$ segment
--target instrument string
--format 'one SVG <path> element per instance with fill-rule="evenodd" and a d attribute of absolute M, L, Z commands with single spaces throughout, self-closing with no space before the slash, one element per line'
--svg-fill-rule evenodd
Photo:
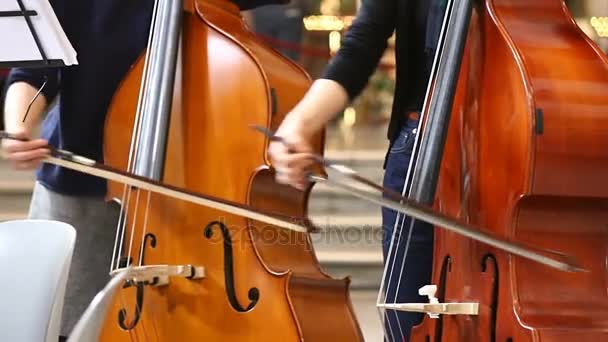
<path fill-rule="evenodd" d="M 123 192 L 123 196 L 127 195 L 126 196 L 126 201 L 124 198 L 121 202 L 121 208 L 118 223 L 117 232 L 116 236 L 117 242 L 114 247 L 114 253 L 113 258 L 116 257 L 116 263 L 115 268 L 116 270 L 121 268 L 121 264 L 122 247 L 124 244 L 125 230 L 128 211 L 124 208 L 128 208 L 131 198 L 131 192 L 126 192 L 126 186 Z M 127 268 L 129 262 L 128 257 L 124 260 L 126 264 L 123 266 Z M 119 250 L 117 254 L 116 252 L 117 246 Z M 120 239 L 120 241 L 117 240 Z"/>
<path fill-rule="evenodd" d="M 151 192 L 147 190 L 147 196 L 148 196 L 144 211 L 144 223 L 141 235 L 141 241 L 142 241 L 141 245 L 139 262 L 139 266 L 142 266 L 144 261 L 143 259 L 145 243 L 145 238 L 148 232 L 147 228 L 149 224 L 147 224 L 149 216 L 150 208 Z M 169 15 L 170 7 L 163 5 L 158 5 L 162 0 L 156 0 L 157 2 L 157 6 L 160 6 L 161 10 L 161 17 L 165 17 L 165 16 Z M 157 51 L 158 49 L 156 46 L 159 40 L 154 39 L 152 43 L 152 51 Z M 161 36 L 163 34 L 162 32 L 155 35 L 155 37 Z M 169 2 L 174 0 L 164 0 L 165 1 Z M 157 63 L 153 63 L 154 66 Z"/>
<path fill-rule="evenodd" d="M 156 24 L 158 16 L 162 17 L 166 16 L 166 6 L 161 5 L 161 0 L 155 0 L 155 4 L 154 13 L 152 17 L 149 41 L 144 70 L 145 79 L 142 83 L 142 88 L 139 100 L 143 102 L 143 107 L 147 109 L 150 98 L 144 95 L 149 87 L 148 79 L 149 77 L 148 69 L 150 65 L 154 66 L 158 63 L 157 60 L 158 46 L 161 33 L 157 32 L 159 29 Z M 147 197 L 144 211 L 143 226 L 141 226 L 141 235 L 140 246 L 137 265 L 142 267 L 145 261 L 144 256 L 145 238 L 147 231 L 148 218 L 151 193 L 147 191 Z M 138 301 L 136 301 L 136 311 L 139 315 L 141 328 L 146 342 L 151 340 L 146 327 L 146 320 L 144 316 L 144 312 Z M 143 110 L 138 110 L 137 117 L 137 137 L 134 150 L 138 151 L 141 136 L 140 136 L 143 114 Z M 131 248 L 135 235 L 135 225 L 133 225 L 129 253 L 130 256 L 132 252 Z M 154 330 L 153 336 L 157 336 L 155 319 L 151 316 L 150 321 Z M 139 201 L 134 208 L 134 220 L 138 215 L 139 211 Z M 138 199 L 142 190 L 136 188 Z"/>
<path fill-rule="evenodd" d="M 146 204 L 144 214 L 144 222 L 141 237 L 141 239 L 138 265 L 143 266 L 144 261 L 144 257 L 145 237 L 147 233 L 147 224 L 149 216 L 149 211 L 151 196 L 151 191 L 146 191 L 147 195 Z M 146 337 L 146 341 L 149 341 L 148 334 L 146 330 L 145 321 L 143 317 L 144 313 L 141 307 L 136 304 L 137 310 L 140 314 L 142 328 Z M 154 337 L 155 335 L 158 341 L 156 322 L 153 316 L 150 320 L 150 323 L 153 328 L 154 332 Z M 150 310 L 147 311 L 150 313 Z"/>
<path fill-rule="evenodd" d="M 116 265 L 116 269 L 123 267 L 129 267 L 131 262 L 142 266 L 143 260 L 143 239 L 138 261 L 136 261 L 132 253 L 141 191 L 126 184 L 123 186 L 120 213 L 116 231 L 116 235 L 114 249 L 112 256 L 112 265 Z M 153 53 L 158 34 L 156 34 L 156 18 L 161 14 L 159 10 L 159 0 L 155 0 L 153 7 L 147 44 L 144 56 L 144 63 L 132 134 L 129 150 L 127 170 L 132 173 L 136 166 L 137 158 L 136 154 L 141 140 L 140 134 L 141 130 L 143 111 L 149 101 L 146 95 L 149 87 L 148 81 L 150 65 L 154 63 L 155 57 Z M 124 247 L 129 215 L 130 211 L 133 213 L 132 217 L 131 232 L 128 244 L 128 252 L 125 256 L 125 262 L 122 266 L 120 262 Z M 146 330 L 142 309 L 136 300 L 135 307 L 135 314 L 140 314 L 140 321 L 143 337 L 145 341 L 150 340 Z M 134 329 L 129 330 L 129 337 L 131 341 L 140 341 L 141 337 L 137 327 Z M 120 292 L 120 300 L 124 308 L 128 308 L 124 292 Z M 131 198 L 134 191 L 135 193 L 135 202 L 134 207 L 131 207 Z M 145 226 L 147 223 L 147 213 L 144 219 L 144 230 L 143 234 L 145 237 Z M 147 202 L 149 203 L 150 195 L 148 191 L 148 197 Z"/>
<path fill-rule="evenodd" d="M 144 249 L 146 245 L 146 236 L 148 232 L 148 221 L 150 212 L 151 192 L 146 190 L 147 196 L 146 203 L 143 212 L 144 217 L 143 220 L 143 224 L 141 233 L 139 257 L 139 266 L 143 266 L 144 262 Z M 148 310 L 148 315 L 152 316 L 149 320 L 154 332 L 153 336 L 156 336 L 158 341 L 157 326 L 153 311 Z M 138 313 L 140 311 L 142 328 L 146 337 L 146 341 L 149 340 L 143 318 L 144 312 L 138 306 Z M 160 7 L 161 17 L 169 15 L 170 8 L 164 4 L 158 6 Z M 155 38 L 152 43 L 152 51 L 157 51 L 158 37 L 162 35 L 162 31 L 161 33 L 156 33 Z M 156 60 L 151 65 L 157 65 Z M 159 3 L 163 0 L 156 0 Z M 153 58 L 157 58 L 156 53 Z M 168 2 L 173 0 L 164 0 Z"/>
<path fill-rule="evenodd" d="M 119 299 L 122 306 L 124 308 L 129 307 L 125 304 L 127 303 L 124 293 L 121 291 L 119 291 Z M 137 332 L 129 331 L 129 339 L 132 341 L 138 341 L 138 339 L 136 333 Z M 121 235 L 121 242 L 120 240 L 121 247 L 124 240 L 124 230 L 123 228 L 123 232 Z M 116 269 L 118 269 L 122 266 L 118 263 L 120 263 L 120 258 L 118 258 L 116 266 Z M 129 259 L 128 255 L 125 261 L 125 266 L 123 267 L 128 267 Z M 127 204 L 130 199 L 130 192 L 127 198 Z M 123 212 L 122 208 L 121 211 L 120 216 L 122 217 Z M 119 218 L 119 225 L 121 221 Z M 118 228 L 117 230 L 117 234 L 119 232 Z M 118 253 L 122 253 L 121 251 Z M 118 239 L 118 234 L 117 237 Z"/>
<path fill-rule="evenodd" d="M 146 321 L 143 316 L 144 314 L 140 307 L 136 304 L 137 308 L 137 312 L 141 313 L 140 314 L 140 320 L 139 325 L 141 325 L 141 329 L 144 337 L 144 341 L 150 341 L 150 337 L 149 339 L 148 334 L 146 327 Z M 153 319 L 152 322 L 154 321 Z"/>
<path fill-rule="evenodd" d="M 416 220 L 410 217 L 407 234 L 407 238 L 403 239 L 407 216 L 397 211 L 386 262 L 383 273 L 383 277 L 378 297 L 378 303 L 386 304 L 390 302 L 392 304 L 397 304 L 402 282 L 404 278 L 404 271 L 414 227 Z M 406 173 L 405 181 L 402 190 L 402 196 L 410 199 L 412 187 L 412 178 L 416 171 L 419 165 L 418 155 L 420 151 L 420 147 L 424 139 L 421 133 L 428 114 L 428 108 L 431 100 L 434 87 L 434 83 L 444 47 L 445 35 L 449 22 L 454 0 L 449 0 L 447 5 L 435 55 L 425 96 L 426 100 L 424 102 L 417 128 L 412 132 L 415 136 L 412 153 Z M 380 310 L 381 320 L 384 324 L 388 319 L 389 334 L 384 334 L 387 341 L 390 334 L 391 339 L 388 341 L 403 341 L 405 337 L 404 331 L 398 318 L 399 312 L 396 310 L 389 310 L 389 314 L 384 310 Z M 401 259 L 399 273 L 397 282 L 393 289 L 391 286 L 398 258 L 398 252 L 403 248 L 403 256 Z M 397 327 L 400 335 L 398 339 L 394 336 L 392 323 L 388 316 L 391 311 L 397 323 Z M 404 242 L 405 246 L 401 247 Z M 394 295 L 390 294 L 394 291 Z"/>
<path fill-rule="evenodd" d="M 135 156 L 140 140 L 140 132 L 142 112 L 142 108 L 146 99 L 144 95 L 148 87 L 148 71 L 151 58 L 151 50 L 155 35 L 155 24 L 158 13 L 159 1 L 155 0 L 154 3 L 147 45 L 145 55 L 144 66 L 142 74 L 142 81 L 140 85 L 138 100 L 133 128 L 129 153 L 127 171 L 132 172 L 135 166 Z M 116 265 L 116 269 L 120 268 L 120 258 L 124 244 L 124 237 L 126 232 L 127 218 L 129 210 L 129 200 L 132 189 L 132 187 L 125 184 L 123 190 L 120 213 L 117 228 L 114 250 L 112 257 L 112 264 L 114 264 L 114 258 L 118 258 Z M 127 266 L 130 255 L 126 257 L 127 262 L 125 268 Z M 115 252 L 118 248 L 118 253 Z"/>
<path fill-rule="evenodd" d="M 137 226 L 138 212 L 137 208 L 139 207 L 139 202 L 141 191 L 138 189 L 134 191 L 136 191 L 135 208 L 132 217 L 131 229 L 129 241 L 128 254 L 127 254 L 130 258 L 132 255 L 132 250 L 134 239 L 135 234 L 135 230 Z M 134 264 L 137 261 L 133 260 Z"/>
<path fill-rule="evenodd" d="M 128 267 L 128 262 L 132 255 L 131 253 L 132 249 L 133 237 L 134 236 L 137 219 L 137 210 L 135 210 L 133 216 L 133 220 L 131 228 L 131 235 L 130 239 L 128 252 L 127 257 L 127 263 L 126 267 Z M 142 313 L 141 311 L 141 307 L 139 307 L 139 304 L 136 300 L 135 307 L 135 312 L 140 315 L 140 321 L 141 321 L 138 325 L 142 326 L 143 333 L 145 336 L 145 328 L 143 320 L 141 318 Z M 136 191 L 135 208 L 137 208 L 139 203 L 140 192 L 138 188 Z M 136 326 L 134 333 L 137 341 L 139 341 L 139 338 L 137 334 L 137 328 Z M 123 307 L 128 307 L 124 303 L 125 301 L 123 298 Z M 121 292 L 121 297 L 124 298 L 124 293 Z M 133 286 L 138 286 L 134 282 Z M 123 232 L 124 235 L 124 229 Z"/>
<path fill-rule="evenodd" d="M 143 266 L 144 262 L 144 249 L 146 245 L 146 236 L 148 233 L 148 222 L 150 211 L 151 191 L 147 191 L 147 198 L 145 207 L 144 212 L 144 220 L 141 235 L 141 240 L 139 255 L 139 266 Z M 157 330 L 157 326 L 153 311 L 148 310 L 148 315 L 152 316 L 150 319 L 150 324 L 154 332 L 153 336 L 155 336 L 157 341 L 159 340 Z M 170 10 L 167 6 L 161 5 L 157 5 L 161 7 L 162 17 L 166 16 Z M 141 314 L 142 322 L 142 330 L 143 328 L 146 335 L 146 342 L 148 338 L 143 318 L 143 312 L 140 307 L 138 309 Z M 153 46 L 151 51 L 157 51 L 157 49 Z M 181 43 L 179 48 L 178 46 L 178 51 L 181 51 Z M 157 41 L 153 40 L 153 45 Z M 158 2 L 163 1 L 161 0 L 157 0 Z M 171 0 L 164 0 L 167 1 L 173 1 Z M 178 55 L 178 59 L 181 57 Z"/>
<path fill-rule="evenodd" d="M 146 208 L 144 216 L 144 223 L 142 231 L 141 239 L 142 243 L 140 245 L 139 262 L 138 266 L 143 266 L 143 262 L 144 250 L 145 244 L 143 243 L 145 240 L 145 236 L 147 233 L 147 229 L 146 229 L 149 216 L 148 214 L 148 210 L 150 205 L 151 193 L 147 190 L 147 195 Z"/>

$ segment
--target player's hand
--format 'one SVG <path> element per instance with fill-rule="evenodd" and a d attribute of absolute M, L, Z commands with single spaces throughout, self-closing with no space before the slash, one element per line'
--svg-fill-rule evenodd
<path fill-rule="evenodd" d="M 276 179 L 278 183 L 289 185 L 303 191 L 308 183 L 307 176 L 311 168 L 315 163 L 313 156 L 313 148 L 311 142 L 311 136 L 300 124 L 286 123 L 277 130 L 276 135 L 283 138 L 284 142 L 273 141 L 269 147 L 269 155 L 273 166 L 276 172 Z"/>
<path fill-rule="evenodd" d="M 17 170 L 32 170 L 37 168 L 45 157 L 49 156 L 48 142 L 43 139 L 39 139 L 24 141 L 9 139 L 2 139 L 1 144 L 1 154 L 4 159 L 8 160 L 13 168 Z M 18 137 L 23 138 L 28 138 L 27 134 L 22 131 L 13 133 Z"/>

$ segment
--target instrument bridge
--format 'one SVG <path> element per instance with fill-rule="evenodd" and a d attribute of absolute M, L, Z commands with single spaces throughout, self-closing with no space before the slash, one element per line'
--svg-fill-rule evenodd
<path fill-rule="evenodd" d="M 168 284 L 171 277 L 181 277 L 189 279 L 201 279 L 205 277 L 205 269 L 203 266 L 183 265 L 147 265 L 145 266 L 141 266 L 124 268 L 113 271 L 109 274 L 113 277 L 126 272 L 126 276 L 125 276 L 127 287 L 137 284 L 141 284 L 153 286 L 164 286 Z"/>
<path fill-rule="evenodd" d="M 440 314 L 449 315 L 478 315 L 479 309 L 479 303 L 440 303 L 435 296 L 437 289 L 437 285 L 428 285 L 419 289 L 419 295 L 426 295 L 429 299 L 429 303 L 406 303 L 384 304 L 377 305 L 381 308 L 409 312 L 420 312 L 427 313 L 430 318 L 439 318 Z"/>

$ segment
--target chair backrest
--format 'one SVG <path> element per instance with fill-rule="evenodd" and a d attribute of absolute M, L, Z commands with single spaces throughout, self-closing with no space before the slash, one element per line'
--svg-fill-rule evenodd
<path fill-rule="evenodd" d="M 65 289 L 72 257 L 76 235 L 75 229 L 67 223 L 44 220 L 20 220 L 0 223 L 0 293 L 0 341 L 39 341 L 54 342 L 58 340 Z"/>
<path fill-rule="evenodd" d="M 123 286 L 127 275 L 126 270 L 114 276 L 103 289 L 97 294 L 83 314 L 69 336 L 67 342 L 96 342 L 98 341 L 110 307 L 117 291 Z"/>

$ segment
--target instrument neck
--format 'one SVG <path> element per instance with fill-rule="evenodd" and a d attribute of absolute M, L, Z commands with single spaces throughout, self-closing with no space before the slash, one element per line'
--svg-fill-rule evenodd
<path fill-rule="evenodd" d="M 135 154 L 132 165 L 135 174 L 158 181 L 162 179 L 163 175 L 169 125 L 169 121 L 172 104 L 178 50 L 181 33 L 184 0 L 157 0 L 150 30 L 150 38 L 147 51 L 146 63 L 140 96 L 140 103 L 134 132 Z"/>
<path fill-rule="evenodd" d="M 424 128 L 421 132 L 420 145 L 415 147 L 414 156 L 416 164 L 413 170 L 407 177 L 408 181 L 403 193 L 409 193 L 409 198 L 419 203 L 429 205 L 433 203 L 437 186 L 442 158 L 444 149 L 461 65 L 472 11 L 473 0 L 453 0 L 447 7 L 443 26 L 434 64 L 429 83 L 423 114 Z"/>

